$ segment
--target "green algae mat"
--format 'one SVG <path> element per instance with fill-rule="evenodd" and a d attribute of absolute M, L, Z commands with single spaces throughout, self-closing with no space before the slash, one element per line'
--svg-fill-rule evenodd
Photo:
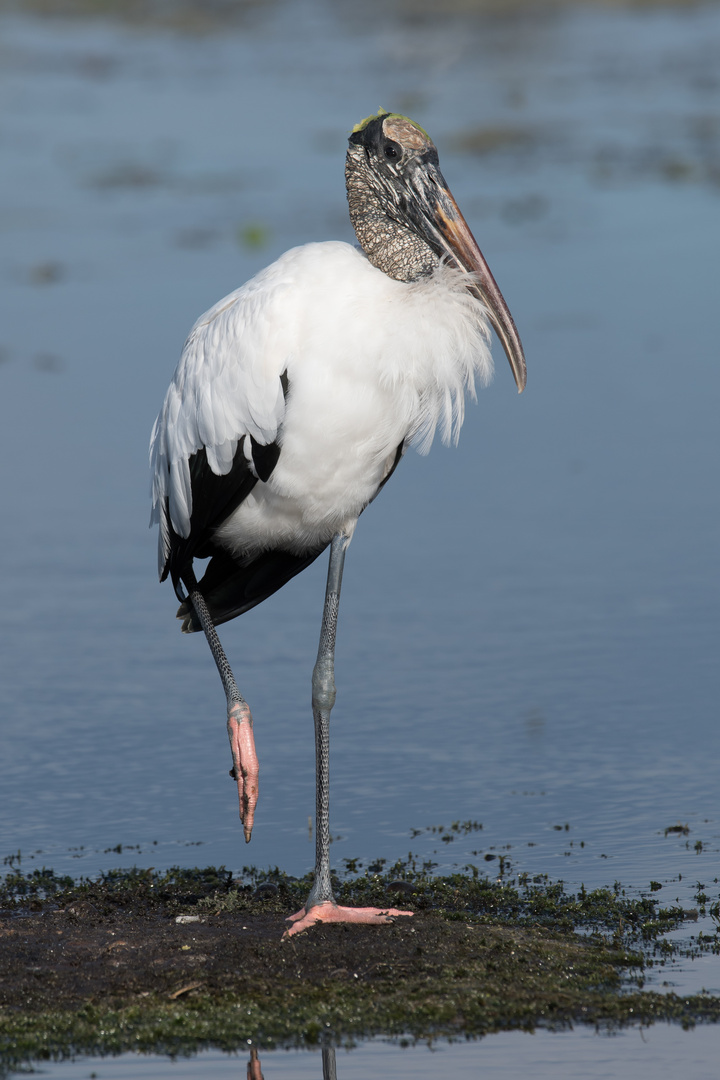
<path fill-rule="evenodd" d="M 265 1047 L 337 1043 L 363 1036 L 380 1035 L 415 1038 L 472 1037 L 503 1029 L 569 1025 L 577 1021 L 606 1025 L 674 1020 L 686 1025 L 720 1019 L 720 998 L 704 994 L 683 997 L 643 989 L 648 969 L 666 963 L 683 950 L 663 936 L 699 912 L 660 907 L 654 894 L 631 899 L 619 887 L 571 895 L 547 879 L 490 880 L 476 872 L 436 877 L 409 858 L 384 872 L 380 864 L 335 882 L 337 898 L 347 903 L 397 906 L 415 913 L 388 926 L 320 926 L 283 942 L 284 918 L 302 906 L 311 882 L 246 868 L 239 880 L 222 868 L 112 871 L 93 881 L 57 877 L 52 871 L 10 872 L 0 886 L 0 1074 L 30 1061 L 83 1053 L 115 1053 L 127 1050 L 179 1054 L 210 1047 L 229 1051 L 251 1043 Z M 686 953 L 720 950 L 718 935 L 696 935 Z"/>

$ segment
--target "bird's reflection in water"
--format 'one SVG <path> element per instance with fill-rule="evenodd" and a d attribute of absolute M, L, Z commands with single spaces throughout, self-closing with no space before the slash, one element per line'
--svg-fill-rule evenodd
<path fill-rule="evenodd" d="M 337 1080 L 336 1063 L 336 1056 L 334 1048 L 323 1048 L 321 1052 L 322 1060 L 322 1080 Z M 260 1061 L 257 1049 L 252 1048 L 250 1052 L 250 1059 L 247 1066 L 247 1080 L 264 1080 Z"/>
<path fill-rule="evenodd" d="M 250 1055 L 250 1059 L 247 1066 L 247 1080 L 264 1080 L 257 1049 L 251 1047 Z"/>
<path fill-rule="evenodd" d="M 337 1080 L 335 1048 L 324 1048 L 322 1051 L 322 1070 L 323 1080 Z"/>

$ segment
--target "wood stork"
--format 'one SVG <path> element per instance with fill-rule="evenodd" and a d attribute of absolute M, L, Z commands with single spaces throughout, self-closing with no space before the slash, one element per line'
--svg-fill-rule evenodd
<path fill-rule="evenodd" d="M 335 700 L 334 647 L 344 557 L 360 515 L 387 482 L 409 444 L 426 452 L 438 427 L 445 442 L 456 440 L 463 420 L 465 394 L 490 378 L 489 323 L 502 342 L 520 393 L 526 384 L 525 358 L 514 322 L 486 263 L 440 171 L 437 150 L 425 131 L 405 116 L 381 111 L 353 128 L 345 161 L 349 212 L 360 248 L 337 242 L 311 243 L 291 250 L 199 318 L 192 329 L 152 433 L 153 522 L 158 524 L 160 581 L 170 575 L 179 599 L 183 633 L 204 630 L 219 671 L 227 697 L 227 724 L 246 842 L 250 840 L 258 794 L 258 767 L 250 709 L 238 689 L 214 627 L 263 602 L 331 546 L 318 658 L 311 679 L 316 746 L 316 863 L 314 885 L 304 909 L 290 918 L 290 935 L 320 921 L 388 922 L 402 911 L 342 908 L 335 903 L 330 880 L 328 807 L 329 717 Z M 199 583 L 192 567 L 195 558 L 211 558 Z"/>

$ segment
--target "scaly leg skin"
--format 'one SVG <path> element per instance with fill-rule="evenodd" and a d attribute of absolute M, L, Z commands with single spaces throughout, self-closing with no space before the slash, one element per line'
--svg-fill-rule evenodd
<path fill-rule="evenodd" d="M 246 702 L 234 701 L 228 710 L 227 728 L 233 760 L 233 768 L 230 773 L 237 782 L 239 802 L 239 815 L 244 828 L 245 841 L 250 842 L 254 821 L 254 814 L 259 792 L 259 764 L 255 748 L 252 715 Z"/>
<path fill-rule="evenodd" d="M 320 922 L 331 922 L 385 924 L 392 922 L 395 916 L 414 914 L 391 908 L 386 909 L 341 907 L 336 903 L 331 886 L 329 851 L 330 843 L 329 820 L 329 727 L 330 715 L 336 696 L 334 677 L 334 653 L 339 602 L 345 553 L 349 540 L 348 536 L 337 534 L 331 544 L 326 593 L 318 654 L 312 678 L 312 701 L 315 726 L 316 760 L 316 860 L 314 884 L 305 907 L 287 920 L 291 924 L 284 934 L 283 939 L 293 936 Z"/>
<path fill-rule="evenodd" d="M 246 842 L 250 842 L 254 820 L 254 814 L 259 792 L 259 764 L 255 748 L 252 717 L 249 707 L 239 691 L 228 661 L 220 642 L 204 597 L 199 591 L 193 574 L 189 571 L 184 575 L 190 599 L 201 625 L 216 663 L 225 691 L 227 703 L 227 727 L 234 767 L 229 774 L 237 780 L 240 814 Z"/>

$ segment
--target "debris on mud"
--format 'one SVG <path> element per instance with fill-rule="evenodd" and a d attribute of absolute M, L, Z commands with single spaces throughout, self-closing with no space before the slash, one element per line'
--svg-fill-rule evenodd
<path fill-rule="evenodd" d="M 684 922 L 682 908 L 660 908 L 654 896 L 627 899 L 620 887 L 571 895 L 544 877 L 500 881 L 481 876 L 476 866 L 446 877 L 433 876 L 410 857 L 381 872 L 369 872 L 334 882 L 339 901 L 355 904 L 392 905 L 398 899 L 416 914 L 389 926 L 320 926 L 289 941 L 281 941 L 285 917 L 303 905 L 310 880 L 246 868 L 239 880 L 223 868 L 112 871 L 93 881 L 58 877 L 50 870 L 8 873 L 0 888 L 0 1073 L 28 1061 L 80 1053 L 116 1053 L 127 1049 L 183 1054 L 212 1046 L 228 1051 L 242 1045 L 307 1045 L 380 1034 L 421 1038 L 475 1036 L 502 1029 L 568 1025 L 578 1020 L 606 1025 L 674 1019 L 686 1024 L 720 1019 L 720 999 L 703 994 L 684 998 L 643 990 L 647 969 L 665 960 L 677 947 L 661 937 Z"/>

